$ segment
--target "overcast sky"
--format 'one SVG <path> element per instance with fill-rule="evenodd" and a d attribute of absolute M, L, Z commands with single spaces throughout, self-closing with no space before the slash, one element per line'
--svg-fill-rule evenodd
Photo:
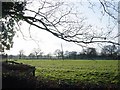
<path fill-rule="evenodd" d="M 81 47 L 73 43 L 67 42 L 58 38 L 54 36 L 50 33 L 46 31 L 42 30 L 39 29 L 33 26 L 31 28 L 31 34 L 32 38 L 30 38 L 30 35 L 28 29 L 29 29 L 29 25 L 27 23 L 23 22 L 22 21 L 21 28 L 22 33 L 23 31 L 24 37 L 22 36 L 21 32 L 17 32 L 16 36 L 14 38 L 13 43 L 14 41 L 13 48 L 10 49 L 10 51 L 7 51 L 9 55 L 10 54 L 16 55 L 20 53 L 19 52 L 20 50 L 24 50 L 26 55 L 29 55 L 30 51 L 31 53 L 34 48 L 40 48 L 44 53 L 45 54 L 52 53 L 57 49 L 61 49 L 61 43 L 63 47 L 64 52 L 65 51 L 67 50 L 70 51 L 76 51 L 80 52 L 82 49 Z M 80 5 L 82 4 L 77 2 L 79 1 L 77 0 L 69 0 L 75 4 L 76 11 L 77 10 L 80 14 L 82 11 L 83 15 L 85 15 L 87 17 L 87 21 L 86 22 L 94 26 L 95 30 L 96 29 L 100 26 L 103 26 L 104 27 L 108 25 L 108 19 L 109 18 L 103 17 L 102 21 L 100 21 L 101 15 L 98 9 L 100 8 L 94 8 L 94 10 L 90 9 L 87 2 L 82 3 L 84 5 Z M 90 46 L 93 47 L 97 47 L 95 44 L 94 46 Z M 63 1 L 65 1 L 63 0 L 61 0 Z M 68 0 L 65 0 L 66 1 Z"/>

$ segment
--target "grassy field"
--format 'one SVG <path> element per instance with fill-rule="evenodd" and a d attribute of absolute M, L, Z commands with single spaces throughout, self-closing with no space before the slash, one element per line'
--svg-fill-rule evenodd
<path fill-rule="evenodd" d="M 41 81 L 41 78 L 44 82 L 46 80 L 51 81 L 55 81 L 59 84 L 63 84 L 63 83 L 67 85 L 79 84 L 83 84 L 104 85 L 109 85 L 113 84 L 117 85 L 118 81 L 118 61 L 116 60 L 19 60 L 16 62 L 21 62 L 23 63 L 32 65 L 36 67 L 36 75 Z"/>

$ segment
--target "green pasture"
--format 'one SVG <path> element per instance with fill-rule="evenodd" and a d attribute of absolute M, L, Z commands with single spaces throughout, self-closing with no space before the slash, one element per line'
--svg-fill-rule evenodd
<path fill-rule="evenodd" d="M 116 60 L 19 60 L 16 62 L 21 62 L 27 64 L 29 64 L 36 67 L 36 75 L 38 78 L 39 79 L 44 79 L 57 81 L 58 83 L 62 83 L 63 81 L 70 84 L 77 83 L 84 83 L 101 84 L 117 84 L 118 82 L 118 61 Z"/>

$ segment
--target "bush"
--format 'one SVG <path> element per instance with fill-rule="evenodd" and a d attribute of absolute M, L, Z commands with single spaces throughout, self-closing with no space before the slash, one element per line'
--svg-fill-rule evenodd
<path fill-rule="evenodd" d="M 17 64 L 13 63 L 15 64 L 11 63 L 13 64 L 7 62 L 3 62 L 2 65 L 2 87 L 3 89 L 10 88 L 34 88 L 35 90 L 36 86 L 36 82 L 37 82 L 35 75 L 34 77 L 32 73 L 34 72 L 28 72 L 29 69 L 31 69 L 31 66 L 26 65 L 22 64 Z"/>
<path fill-rule="evenodd" d="M 29 77 L 23 76 L 14 76 L 16 75 L 3 74 L 2 79 L 2 87 L 3 89 L 10 88 L 36 88 L 36 78 L 34 77 L 32 77 L 30 76 L 31 77 L 27 76 Z"/>

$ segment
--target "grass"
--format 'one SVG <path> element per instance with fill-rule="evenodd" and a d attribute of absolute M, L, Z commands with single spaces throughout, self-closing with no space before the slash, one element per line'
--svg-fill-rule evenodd
<path fill-rule="evenodd" d="M 71 85 L 76 84 L 90 84 L 101 85 L 99 84 L 105 85 L 109 85 L 113 84 L 117 85 L 118 81 L 118 61 L 116 60 L 19 60 L 16 62 L 21 62 L 26 64 L 30 64 L 31 65 L 36 66 L 36 75 L 40 81 L 40 79 L 42 79 L 50 81 L 55 81 L 59 84 L 63 84 L 62 83 Z"/>

